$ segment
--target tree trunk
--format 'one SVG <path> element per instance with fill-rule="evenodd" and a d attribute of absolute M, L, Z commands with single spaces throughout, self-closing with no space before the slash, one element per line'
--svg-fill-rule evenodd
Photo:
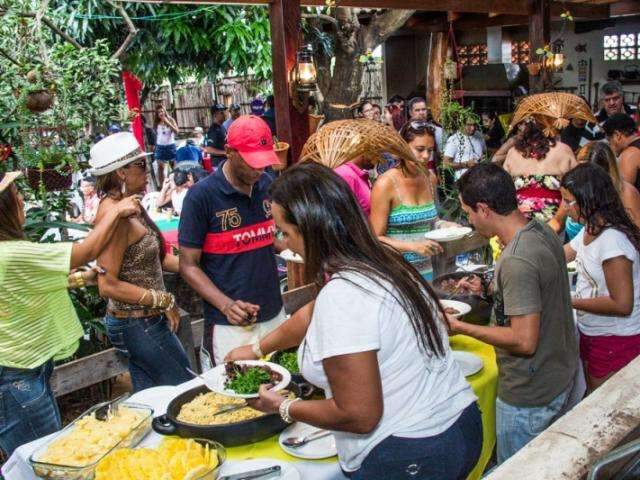
<path fill-rule="evenodd" d="M 351 110 L 357 103 L 363 88 L 363 77 L 364 69 L 362 64 L 358 62 L 358 57 L 354 58 L 343 51 L 336 52 L 334 69 L 329 89 L 324 95 L 324 112 L 326 121 L 347 118 L 351 118 L 352 113 Z"/>
<path fill-rule="evenodd" d="M 350 8 L 337 8 L 334 15 L 337 21 L 334 30 L 334 51 L 335 63 L 332 72 L 330 66 L 330 58 L 318 58 L 318 69 L 319 85 L 324 99 L 323 108 L 326 121 L 347 118 L 351 118 L 351 110 L 358 102 L 363 89 L 364 65 L 359 62 L 359 57 L 374 49 L 405 23 L 415 11 L 411 10 L 387 10 L 383 13 L 376 15 L 366 27 L 362 26 L 359 22 L 357 13 L 358 9 Z"/>

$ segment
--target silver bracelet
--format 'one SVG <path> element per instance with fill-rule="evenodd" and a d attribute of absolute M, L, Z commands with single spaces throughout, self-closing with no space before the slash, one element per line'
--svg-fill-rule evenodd
<path fill-rule="evenodd" d="M 291 416 L 289 412 L 290 406 L 295 402 L 299 401 L 301 398 L 295 398 L 293 399 L 287 399 L 283 401 L 279 407 L 279 413 L 282 419 L 287 423 L 293 423 L 294 419 Z"/>

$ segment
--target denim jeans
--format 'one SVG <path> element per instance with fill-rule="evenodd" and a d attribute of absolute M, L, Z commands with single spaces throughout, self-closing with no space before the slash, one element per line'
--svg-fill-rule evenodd
<path fill-rule="evenodd" d="M 503 463 L 546 429 L 565 412 L 565 406 L 569 399 L 573 386 L 573 381 L 569 386 L 548 404 L 540 407 L 517 407 L 506 403 L 497 397 L 496 403 L 497 464 Z"/>
<path fill-rule="evenodd" d="M 475 402 L 465 409 L 453 425 L 439 435 L 423 438 L 407 438 L 392 436 L 388 437 L 375 447 L 367 456 L 359 469 L 351 474 L 351 480 L 464 480 L 475 466 L 480 456 L 482 447 L 483 431 L 480 410 Z"/>
<path fill-rule="evenodd" d="M 53 369 L 53 361 L 50 360 L 38 368 L 32 369 L 18 369 L 6 367 L 0 367 L 0 448 L 9 457 L 18 446 L 54 432 L 61 428 L 61 417 L 49 382 Z"/>
<path fill-rule="evenodd" d="M 193 378 L 185 369 L 190 366 L 185 350 L 177 337 L 168 327 L 167 320 L 164 315 L 154 317 L 122 319 L 106 316 L 105 321 L 108 336 L 111 343 L 121 354 L 128 358 L 129 370 L 133 385 L 134 392 L 155 386 L 164 385 L 177 385 Z"/>

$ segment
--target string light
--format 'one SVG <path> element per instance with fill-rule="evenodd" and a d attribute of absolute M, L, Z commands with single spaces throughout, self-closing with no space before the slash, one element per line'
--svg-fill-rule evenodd
<path fill-rule="evenodd" d="M 146 21 L 154 21 L 171 20 L 189 16 L 193 19 L 197 18 L 197 14 L 203 12 L 210 12 L 214 10 L 215 6 L 211 7 L 201 7 L 197 9 L 183 12 L 167 13 L 161 13 L 156 15 L 152 15 L 135 17 L 129 17 L 133 20 Z M 122 16 L 102 15 L 91 15 L 75 14 L 72 16 L 76 19 L 93 20 L 121 20 Z"/>

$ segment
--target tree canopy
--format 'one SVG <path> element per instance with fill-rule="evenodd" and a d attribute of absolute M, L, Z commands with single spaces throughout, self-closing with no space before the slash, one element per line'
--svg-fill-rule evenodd
<path fill-rule="evenodd" d="M 210 78 L 232 71 L 238 74 L 252 73 L 258 78 L 269 78 L 271 73 L 271 53 L 268 11 L 266 7 L 212 5 L 197 7 L 192 5 L 129 3 L 121 3 L 124 9 L 131 19 L 138 32 L 121 59 L 124 68 L 132 71 L 147 84 L 158 84 L 165 80 L 175 83 L 191 77 L 199 79 Z M 114 51 L 128 33 L 124 19 L 113 6 L 102 0 L 51 0 L 50 8 L 64 30 L 84 45 L 92 44 L 99 39 L 106 39 Z"/>

